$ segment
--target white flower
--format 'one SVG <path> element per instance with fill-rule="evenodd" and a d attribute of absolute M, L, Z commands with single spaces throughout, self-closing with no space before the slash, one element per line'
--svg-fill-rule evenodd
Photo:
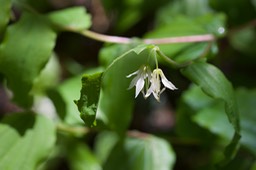
<path fill-rule="evenodd" d="M 154 96 L 157 101 L 160 101 L 160 97 L 161 93 L 165 90 L 165 87 L 171 90 L 173 90 L 178 89 L 168 80 L 167 79 L 161 69 L 158 68 L 154 70 L 152 74 L 152 78 L 150 80 L 151 85 L 149 89 L 148 89 L 146 94 L 145 96 L 146 98 L 150 96 L 153 93 Z M 163 82 L 164 88 L 161 89 L 160 77 L 161 79 L 162 84 Z"/>
<path fill-rule="evenodd" d="M 125 77 L 129 78 L 134 75 L 136 75 L 131 82 L 129 88 L 127 89 L 130 89 L 135 86 L 136 86 L 135 99 L 141 91 L 144 95 L 145 97 L 145 92 L 143 91 L 142 91 L 144 87 L 146 83 L 146 87 L 148 86 L 149 82 L 149 81 L 151 78 L 151 71 L 149 67 L 147 66 L 142 66 L 141 68 L 133 73 L 132 73 Z M 147 88 L 146 89 L 147 91 Z"/>

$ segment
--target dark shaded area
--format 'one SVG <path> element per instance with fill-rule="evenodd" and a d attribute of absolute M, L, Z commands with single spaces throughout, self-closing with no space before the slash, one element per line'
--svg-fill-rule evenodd
<path fill-rule="evenodd" d="M 36 119 L 36 117 L 32 114 L 34 113 L 17 113 L 15 114 L 14 114 L 7 116 L 6 115 L 4 119 L 2 119 L 1 123 L 10 126 L 18 132 L 21 136 L 25 135 L 25 134 L 29 129 L 33 129 Z"/>

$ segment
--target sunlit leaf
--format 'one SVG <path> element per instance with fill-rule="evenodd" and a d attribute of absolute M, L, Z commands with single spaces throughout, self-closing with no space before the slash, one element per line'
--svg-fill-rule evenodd
<path fill-rule="evenodd" d="M 0 123 L 0 169 L 19 169 L 34 170 L 39 164 L 42 161 L 48 156 L 55 143 L 55 128 L 52 121 L 44 117 L 39 115 L 35 115 L 31 113 L 18 113 L 5 117 Z"/>
<path fill-rule="evenodd" d="M 144 135 L 140 136 L 140 134 L 136 132 L 132 132 L 130 137 L 128 137 L 123 141 L 118 142 L 114 147 L 109 156 L 104 166 L 105 170 L 112 170 L 114 166 L 116 170 L 121 170 L 125 168 L 127 170 L 171 170 L 175 162 L 176 156 L 169 143 L 163 139 L 150 135 Z"/>
<path fill-rule="evenodd" d="M 84 29 L 88 29 L 91 25 L 91 19 L 90 15 L 86 13 L 86 9 L 83 7 L 71 7 L 73 8 L 69 8 L 53 12 L 48 15 L 48 17 L 54 26 L 61 30 L 68 30 L 79 31 Z"/>
<path fill-rule="evenodd" d="M 40 72 L 45 65 L 51 55 L 52 50 L 55 44 L 56 33 L 49 27 L 45 21 L 41 16 L 24 13 L 20 20 L 16 23 L 8 28 L 3 42 L 0 46 L 0 72 L 3 73 L 7 80 L 8 86 L 13 92 L 14 96 L 13 100 L 22 106 L 26 107 L 30 107 L 32 103 L 32 98 L 29 93 L 33 84 L 34 79 L 38 76 Z"/>

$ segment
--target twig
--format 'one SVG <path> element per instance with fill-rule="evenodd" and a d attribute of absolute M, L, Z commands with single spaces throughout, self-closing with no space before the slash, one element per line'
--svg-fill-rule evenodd
<path fill-rule="evenodd" d="M 195 35 L 189 36 L 171 37 L 164 38 L 146 39 L 142 39 L 142 43 L 143 42 L 146 44 L 164 44 L 179 43 L 198 42 L 205 42 L 214 41 L 215 39 L 215 37 L 211 34 L 207 34 L 203 35 Z M 87 30 L 83 30 L 85 31 L 79 32 L 83 35 L 90 38 L 103 42 L 116 43 L 127 44 L 132 42 L 132 38 L 123 37 L 106 35 L 101 34 Z"/>

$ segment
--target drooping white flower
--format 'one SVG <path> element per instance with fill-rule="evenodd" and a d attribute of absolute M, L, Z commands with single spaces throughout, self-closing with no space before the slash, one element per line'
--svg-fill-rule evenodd
<path fill-rule="evenodd" d="M 147 91 L 146 95 L 145 96 L 146 98 L 150 96 L 152 93 L 156 100 L 160 101 L 160 96 L 161 94 L 165 89 L 165 87 L 169 89 L 172 90 L 178 89 L 168 80 L 167 79 L 161 69 L 157 68 L 158 69 L 153 70 L 152 76 L 150 80 L 151 86 L 150 84 L 150 88 Z M 164 88 L 161 89 L 161 83 L 162 82 L 163 86 L 164 84 Z M 161 81 L 160 80 L 161 77 Z"/>
<path fill-rule="evenodd" d="M 144 90 L 143 89 L 146 83 L 145 91 L 146 90 L 147 90 L 146 86 L 147 87 L 149 83 L 149 81 L 151 78 L 151 71 L 149 67 L 147 66 L 142 66 L 140 69 L 132 73 L 125 77 L 130 78 L 132 76 L 136 75 L 131 82 L 129 87 L 127 88 L 130 89 L 135 86 L 136 87 L 135 98 L 136 98 L 141 91 L 145 97 L 145 92 L 143 91 L 141 90 Z"/>

